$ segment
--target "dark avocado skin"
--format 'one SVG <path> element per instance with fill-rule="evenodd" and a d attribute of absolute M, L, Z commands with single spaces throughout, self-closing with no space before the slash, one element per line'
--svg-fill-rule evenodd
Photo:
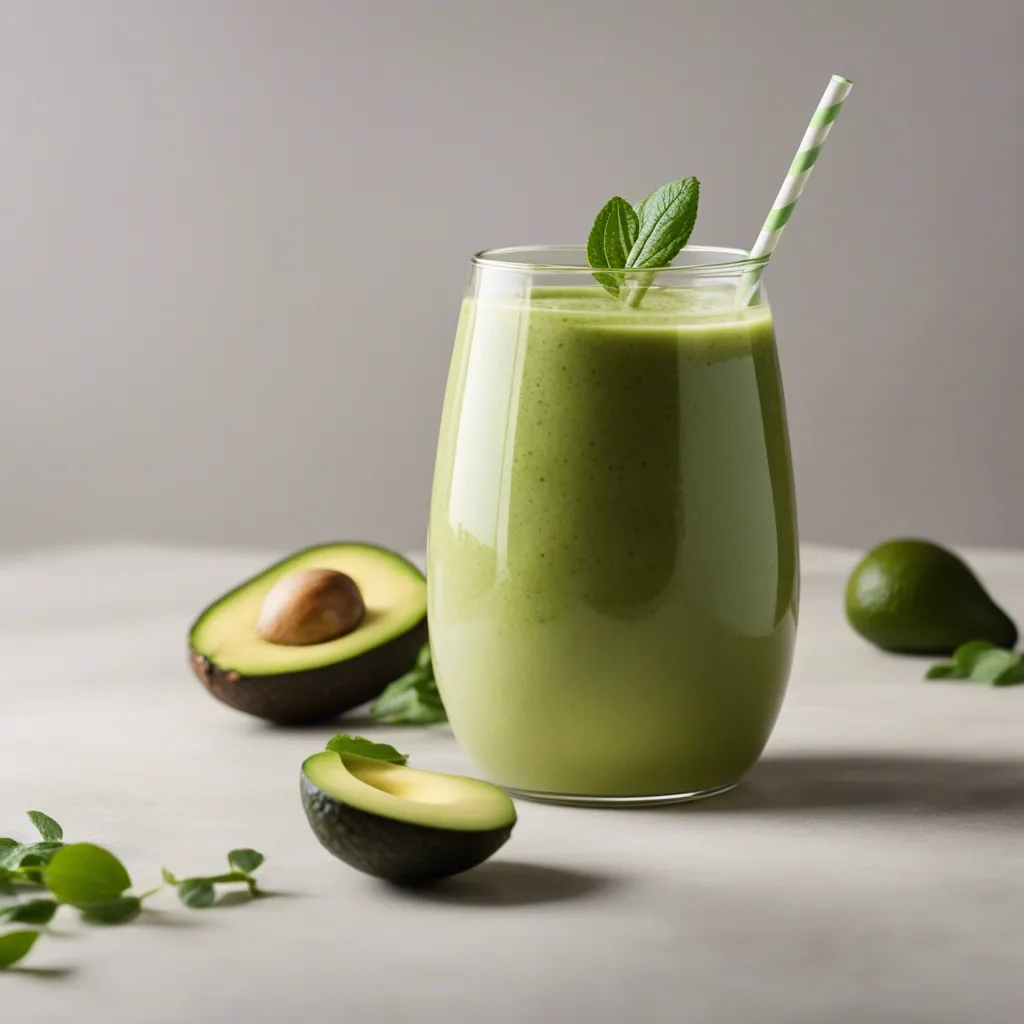
<path fill-rule="evenodd" d="M 333 855 L 355 869 L 396 884 L 413 886 L 429 883 L 467 870 L 485 861 L 504 845 L 511 834 L 513 826 L 477 832 L 432 828 L 398 821 L 365 812 L 328 796 L 302 774 L 301 779 L 302 802 L 310 825 L 319 842 Z"/>
<path fill-rule="evenodd" d="M 197 677 L 214 697 L 239 711 L 282 725 L 308 725 L 326 722 L 378 696 L 389 683 L 413 667 L 418 653 L 429 635 L 425 618 L 409 631 L 351 659 L 313 669 L 272 675 L 244 676 L 220 668 L 190 648 L 189 655 L 190 664 Z"/>
<path fill-rule="evenodd" d="M 927 540 L 897 539 L 883 543 L 867 553 L 851 575 L 846 590 L 846 611 L 849 622 L 860 635 L 885 650 L 908 654 L 949 655 L 963 642 L 982 639 L 1011 650 L 1019 639 L 1016 625 L 994 602 L 970 568 L 954 553 Z"/>

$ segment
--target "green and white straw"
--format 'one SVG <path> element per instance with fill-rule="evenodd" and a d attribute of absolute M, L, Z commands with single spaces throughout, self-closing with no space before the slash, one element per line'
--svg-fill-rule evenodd
<path fill-rule="evenodd" d="M 750 254 L 750 259 L 762 259 L 772 254 L 794 210 L 834 123 L 853 84 L 851 80 L 838 75 L 833 75 L 810 122 L 771 211 L 765 221 Z M 738 296 L 738 306 L 749 305 L 760 279 L 760 272 L 747 274 Z"/>

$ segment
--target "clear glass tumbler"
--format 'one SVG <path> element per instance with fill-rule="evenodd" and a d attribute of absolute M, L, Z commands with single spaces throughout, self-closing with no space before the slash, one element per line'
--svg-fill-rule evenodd
<path fill-rule="evenodd" d="M 772 317 L 763 286 L 764 263 L 739 250 L 688 246 L 671 267 L 642 274 L 621 272 L 621 300 L 595 282 L 581 246 L 487 251 L 475 256 L 457 330 L 437 453 L 428 542 L 429 628 L 438 683 L 456 738 L 489 778 L 520 797 L 584 804 L 642 804 L 694 799 L 731 789 L 758 759 L 772 729 L 786 688 L 796 630 L 799 580 L 796 514 L 788 429 Z"/>

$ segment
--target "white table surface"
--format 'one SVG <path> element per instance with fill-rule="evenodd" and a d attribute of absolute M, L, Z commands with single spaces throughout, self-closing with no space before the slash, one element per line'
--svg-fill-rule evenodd
<path fill-rule="evenodd" d="M 126 861 L 140 890 L 156 882 L 161 863 L 181 874 L 217 871 L 228 848 L 249 844 L 267 853 L 262 883 L 286 895 L 250 904 L 189 912 L 165 892 L 135 925 L 88 929 L 66 910 L 18 971 L 0 972 L 0 1020 L 7 1024 L 212 1024 L 216 1022 L 556 1022 L 664 1024 L 844 1024 L 1020 1022 L 1024 1012 L 1024 690 L 921 681 L 925 662 L 881 655 L 851 633 L 841 617 L 841 591 L 851 554 L 806 548 L 801 631 L 790 693 L 765 758 L 740 790 L 704 804 L 643 811 L 603 811 L 522 804 L 513 840 L 483 867 L 419 895 L 393 890 L 338 863 L 318 846 L 306 824 L 297 794 L 299 762 L 337 729 L 277 730 L 212 701 L 188 672 L 184 656 L 186 626 L 204 603 L 274 558 L 274 553 L 113 546 L 29 555 L 0 562 L 0 834 L 29 835 L 24 809 L 45 809 L 64 824 L 71 838 L 106 843 Z M 375 727 L 357 713 L 342 726 L 411 750 L 416 766 L 471 773 L 445 725 L 424 730 Z M 1024 620 L 1024 554 L 977 552 L 972 560 L 1010 613 Z"/>

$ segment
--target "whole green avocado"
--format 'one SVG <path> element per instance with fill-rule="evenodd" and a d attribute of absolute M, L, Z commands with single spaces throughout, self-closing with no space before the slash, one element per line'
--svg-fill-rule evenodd
<path fill-rule="evenodd" d="M 961 644 L 971 640 L 984 640 L 1011 650 L 1019 637 L 1015 624 L 994 601 L 966 563 L 950 550 L 924 539 L 892 539 L 870 550 L 855 568 L 847 584 L 845 599 L 846 615 L 853 628 L 867 640 L 888 651 L 910 654 L 949 655 Z"/>

